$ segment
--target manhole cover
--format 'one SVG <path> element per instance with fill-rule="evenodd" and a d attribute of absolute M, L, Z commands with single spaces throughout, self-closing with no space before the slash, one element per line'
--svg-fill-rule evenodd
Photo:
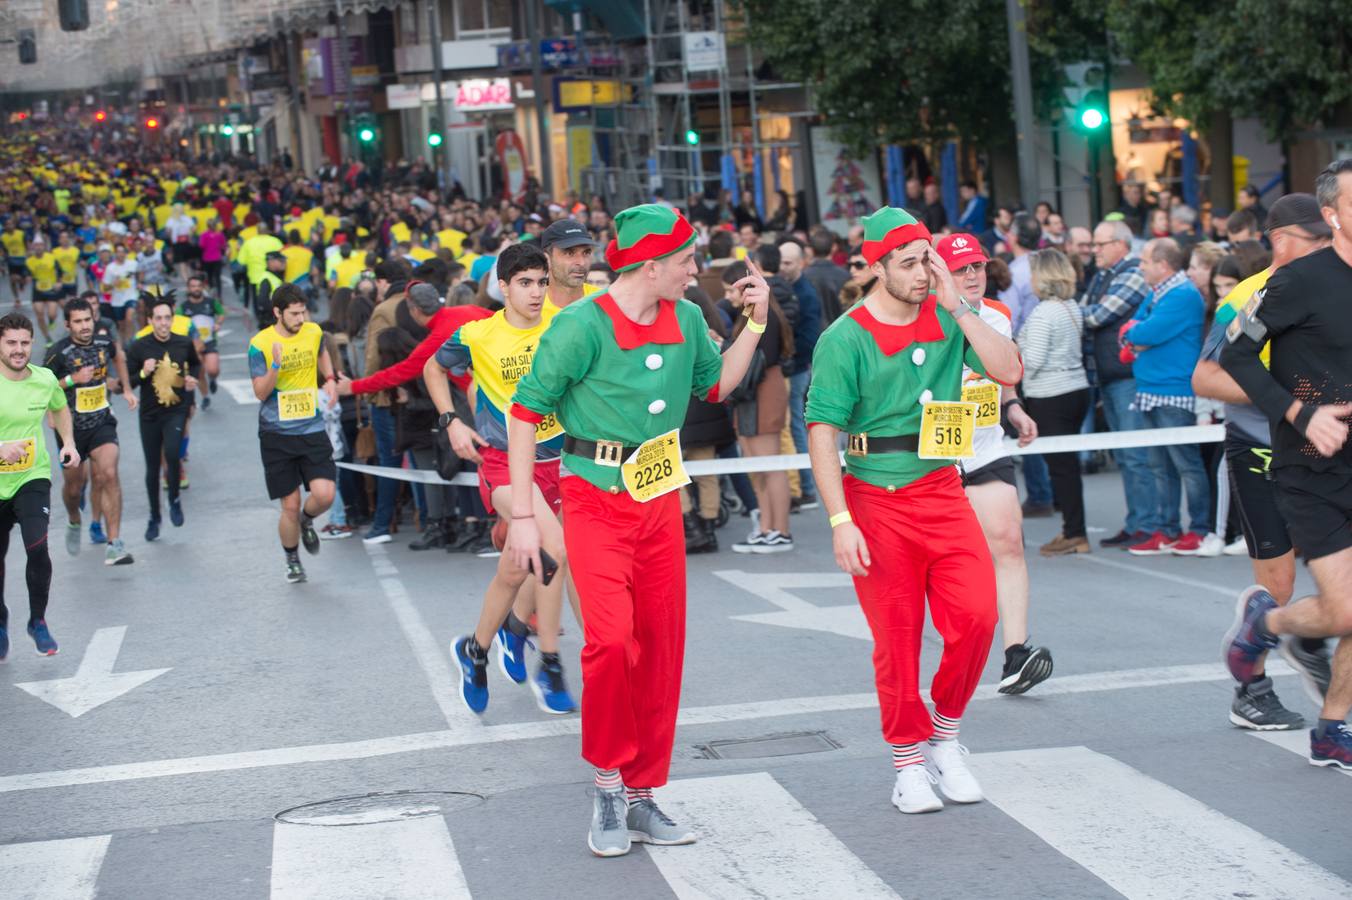
<path fill-rule="evenodd" d="M 309 803 L 283 810 L 274 816 L 275 821 L 291 824 L 336 827 L 364 825 L 405 820 L 443 814 L 471 808 L 483 802 L 485 797 L 468 792 L 412 791 L 396 791 L 337 798 Z"/>
<path fill-rule="evenodd" d="M 825 733 L 826 732 L 798 732 L 779 734 L 747 739 L 713 741 L 699 747 L 705 757 L 713 759 L 750 759 L 788 756 L 833 751 L 841 746 Z"/>

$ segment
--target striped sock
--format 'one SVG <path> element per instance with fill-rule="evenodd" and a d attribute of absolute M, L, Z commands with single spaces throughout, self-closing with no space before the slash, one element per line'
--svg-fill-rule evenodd
<path fill-rule="evenodd" d="M 612 791 L 617 791 L 623 788 L 622 778 L 618 769 L 596 769 L 595 784 L 599 790 Z"/>
<path fill-rule="evenodd" d="M 959 731 L 960 718 L 950 718 L 940 714 L 936 710 L 933 714 L 933 722 L 935 730 L 931 740 L 935 742 L 956 739 Z"/>
<path fill-rule="evenodd" d="M 924 763 L 919 744 L 913 743 L 908 744 L 891 744 L 893 768 L 899 771 L 908 766 Z"/>
<path fill-rule="evenodd" d="M 652 800 L 652 788 L 626 788 L 627 800 L 631 807 L 641 800 Z"/>

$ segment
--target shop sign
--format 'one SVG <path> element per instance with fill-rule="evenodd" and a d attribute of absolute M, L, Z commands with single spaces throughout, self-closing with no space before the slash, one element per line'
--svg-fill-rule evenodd
<path fill-rule="evenodd" d="M 597 106 L 609 106 L 621 102 L 621 96 L 626 100 L 632 99 L 633 88 L 614 79 L 604 80 L 574 79 L 555 77 L 553 81 L 553 102 L 555 111 L 564 112 L 585 110 Z"/>
<path fill-rule="evenodd" d="M 686 71 L 702 71 L 719 70 L 724 67 L 725 59 L 723 36 L 720 32 L 711 31 L 683 33 L 685 64 Z"/>
<path fill-rule="evenodd" d="M 392 110 L 401 109 L 415 109 L 420 107 L 422 103 L 422 91 L 420 85 L 386 84 L 387 107 Z"/>
<path fill-rule="evenodd" d="M 493 79 L 469 79 L 458 82 L 455 97 L 455 108 L 460 111 L 508 110 L 514 108 L 510 80 L 505 78 Z"/>

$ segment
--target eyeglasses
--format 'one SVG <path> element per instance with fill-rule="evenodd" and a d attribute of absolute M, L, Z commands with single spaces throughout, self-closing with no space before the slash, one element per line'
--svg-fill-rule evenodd
<path fill-rule="evenodd" d="M 974 274 L 984 272 L 986 268 L 986 262 L 970 263 L 956 271 L 952 274 L 964 277 L 968 277 Z"/>
<path fill-rule="evenodd" d="M 1094 249 L 1098 249 L 1106 247 L 1119 242 L 1126 243 L 1118 239 L 1113 239 L 1108 241 L 1094 241 L 1090 244 Z"/>
<path fill-rule="evenodd" d="M 851 270 L 864 270 L 867 266 L 867 262 L 860 260 L 852 260 L 848 263 Z"/>

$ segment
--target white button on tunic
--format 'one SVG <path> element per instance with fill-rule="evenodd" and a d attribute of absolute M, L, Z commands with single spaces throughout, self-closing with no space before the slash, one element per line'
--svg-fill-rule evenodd
<path fill-rule="evenodd" d="M 662 367 L 664 360 L 660 354 L 654 353 L 647 356 L 645 360 L 646 367 L 650 370 L 656 371 Z"/>
<path fill-rule="evenodd" d="M 655 415 L 662 413 L 666 407 L 665 401 L 661 399 L 657 399 L 648 404 L 648 410 L 650 414 Z"/>
<path fill-rule="evenodd" d="M 932 401 L 932 390 L 926 389 L 920 394 L 919 400 L 922 404 Z"/>
<path fill-rule="evenodd" d="M 918 347 L 914 349 L 911 357 L 914 365 L 919 366 L 923 365 L 926 357 L 925 351 L 923 347 Z"/>

